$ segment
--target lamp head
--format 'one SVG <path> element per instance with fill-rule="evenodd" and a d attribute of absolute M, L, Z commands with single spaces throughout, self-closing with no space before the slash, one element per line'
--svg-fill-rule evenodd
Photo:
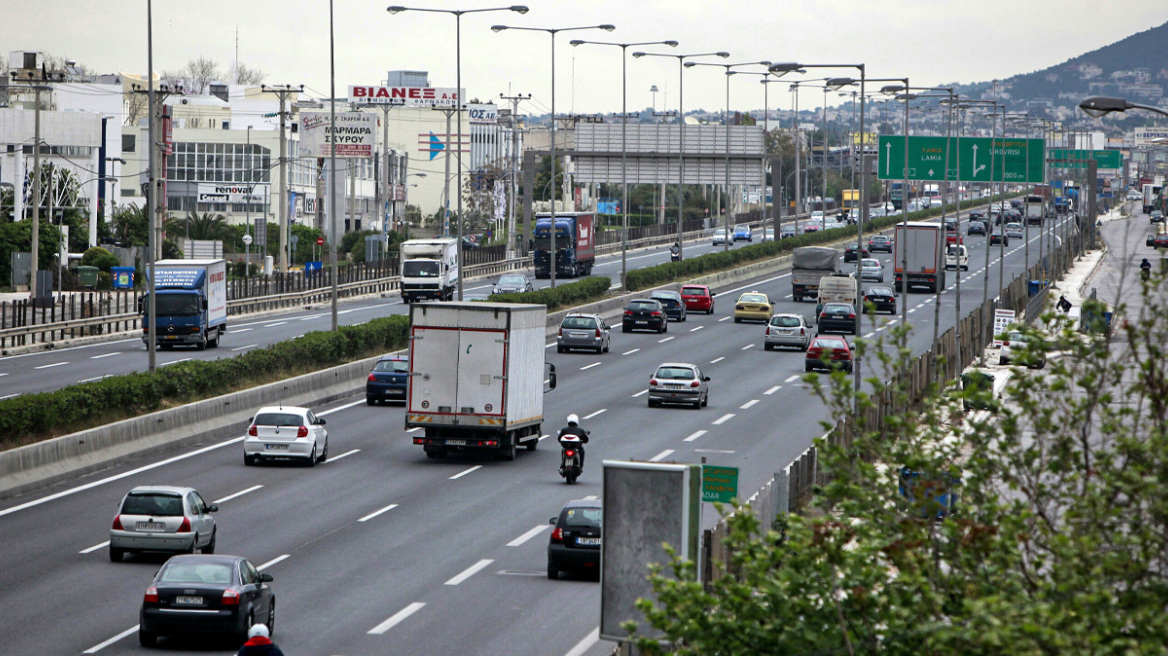
<path fill-rule="evenodd" d="M 509 8 L 509 9 L 514 12 L 521 14 L 526 14 L 530 9 L 526 6 L 520 5 L 516 5 Z"/>
<path fill-rule="evenodd" d="M 855 84 L 857 82 L 855 79 L 848 77 L 839 77 L 835 78 L 830 78 L 825 82 L 825 86 L 838 89 L 844 86 Z"/>
<path fill-rule="evenodd" d="M 585 43 L 585 41 L 577 39 L 574 39 L 569 42 L 571 46 L 578 46 Z"/>
<path fill-rule="evenodd" d="M 640 58 L 646 55 L 646 53 L 642 51 L 636 51 L 631 54 L 635 58 Z"/>
<path fill-rule="evenodd" d="M 608 32 L 611 32 L 615 30 L 615 26 L 610 24 L 603 24 L 598 26 L 598 28 L 604 30 Z"/>
<path fill-rule="evenodd" d="M 504 30 L 508 29 L 508 26 L 502 25 L 495 25 L 490 28 L 494 32 L 500 32 Z"/>
<path fill-rule="evenodd" d="M 699 64 L 696 63 L 698 62 L 688 62 L 688 61 L 683 63 L 684 68 L 691 68 Z"/>
<path fill-rule="evenodd" d="M 768 70 L 773 73 L 786 73 L 799 70 L 802 66 L 801 64 L 790 62 L 771 63 Z"/>
<path fill-rule="evenodd" d="M 407 8 L 403 6 L 387 6 L 387 12 L 391 14 L 396 14 L 401 12 L 406 11 Z"/>
<path fill-rule="evenodd" d="M 917 94 L 907 93 L 902 93 L 895 95 L 895 100 L 910 101 L 917 98 Z"/>
<path fill-rule="evenodd" d="M 661 43 L 670 47 L 677 47 L 679 44 L 679 42 L 675 40 L 668 40 Z"/>
<path fill-rule="evenodd" d="M 715 56 L 722 58 L 728 58 L 730 57 L 730 53 L 725 51 L 720 51 L 715 53 Z"/>
<path fill-rule="evenodd" d="M 905 86 L 901 84 L 895 85 L 889 85 L 883 86 L 880 90 L 881 93 L 888 95 L 892 95 L 905 90 Z"/>
<path fill-rule="evenodd" d="M 1098 118 L 1112 112 L 1123 112 L 1133 107 L 1129 102 L 1122 98 L 1099 96 L 1089 97 L 1079 103 L 1079 108 L 1092 117 Z"/>

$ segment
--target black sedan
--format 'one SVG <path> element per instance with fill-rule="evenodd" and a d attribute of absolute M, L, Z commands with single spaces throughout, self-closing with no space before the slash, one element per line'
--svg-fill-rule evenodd
<path fill-rule="evenodd" d="M 142 646 L 153 647 L 160 636 L 179 634 L 214 634 L 232 636 L 244 642 L 251 624 L 266 623 L 270 631 L 274 630 L 276 601 L 269 584 L 273 580 L 271 575 L 259 572 L 251 562 L 242 557 L 222 555 L 178 555 L 169 559 L 158 572 L 145 592 L 140 613 L 139 639 Z"/>
<path fill-rule="evenodd" d="M 860 257 L 868 257 L 870 254 L 869 250 L 856 244 L 850 244 L 844 251 L 844 263 L 856 261 Z"/>
<path fill-rule="evenodd" d="M 687 310 L 684 302 L 679 292 L 662 290 L 650 293 L 650 298 L 659 301 L 663 307 L 667 317 L 675 321 L 682 322 L 686 321 Z"/>
<path fill-rule="evenodd" d="M 992 246 L 1000 243 L 1003 246 L 1009 246 L 1009 236 L 1005 234 L 1001 228 L 996 228 L 991 234 L 989 238 L 989 242 Z"/>
<path fill-rule="evenodd" d="M 492 294 L 514 293 L 519 293 L 533 291 L 533 285 L 526 275 L 512 273 L 501 276 L 499 280 L 494 286 L 492 290 Z"/>
<path fill-rule="evenodd" d="M 818 317 L 818 333 L 837 332 L 855 334 L 859 334 L 859 325 L 854 308 L 848 303 L 828 303 L 823 306 Z"/>
<path fill-rule="evenodd" d="M 409 360 L 407 356 L 395 355 L 388 355 L 380 358 L 368 376 L 366 386 L 366 399 L 368 405 L 388 401 L 406 401 L 406 395 L 409 372 Z"/>
<path fill-rule="evenodd" d="M 622 332 L 629 332 L 633 330 L 651 330 L 661 333 L 668 332 L 668 318 L 660 301 L 652 299 L 638 299 L 630 302 L 624 312 L 622 319 Z"/>
<path fill-rule="evenodd" d="M 967 235 L 973 235 L 975 234 L 985 236 L 987 231 L 986 224 L 984 218 L 975 218 L 971 216 L 967 229 Z"/>
<path fill-rule="evenodd" d="M 896 314 L 896 298 L 891 287 L 870 287 L 864 295 L 863 299 L 865 312 L 869 311 L 870 306 L 874 312 L 888 311 L 892 314 Z"/>
<path fill-rule="evenodd" d="M 558 579 L 561 571 L 581 572 L 599 575 L 601 541 L 602 543 L 602 508 L 600 500 L 574 500 L 566 503 L 557 516 L 551 518 L 550 522 L 554 527 L 549 540 L 547 575 L 549 579 Z"/>

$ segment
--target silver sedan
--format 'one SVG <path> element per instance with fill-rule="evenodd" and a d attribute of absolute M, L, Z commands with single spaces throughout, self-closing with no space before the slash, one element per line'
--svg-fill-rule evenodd
<path fill-rule="evenodd" d="M 860 280 L 865 281 L 884 282 L 883 265 L 879 260 L 872 258 L 865 258 L 861 260 L 859 268 L 860 272 Z"/>
<path fill-rule="evenodd" d="M 769 351 L 779 347 L 795 347 L 803 351 L 807 349 L 813 334 L 813 331 L 802 315 L 794 314 L 776 314 L 769 320 L 764 339 L 764 349 Z"/>
<path fill-rule="evenodd" d="M 110 531 L 109 556 L 112 562 L 121 562 L 125 553 L 150 552 L 192 553 L 198 549 L 207 554 L 214 553 L 217 540 L 216 522 L 210 514 L 218 510 L 217 506 L 207 504 L 194 488 L 165 486 L 139 486 L 131 490 L 120 503 Z"/>

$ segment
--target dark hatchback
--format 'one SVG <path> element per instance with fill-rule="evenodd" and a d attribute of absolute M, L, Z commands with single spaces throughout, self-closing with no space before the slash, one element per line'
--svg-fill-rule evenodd
<path fill-rule="evenodd" d="M 680 293 L 672 291 L 655 291 L 650 294 L 650 298 L 661 303 L 668 318 L 680 322 L 686 321 L 687 309 Z"/>
<path fill-rule="evenodd" d="M 967 235 L 973 235 L 975 234 L 985 236 L 987 231 L 986 220 L 982 217 L 975 217 L 971 214 L 967 229 Z"/>
<path fill-rule="evenodd" d="M 388 401 L 406 401 L 409 372 L 409 361 L 407 356 L 383 356 L 374 366 L 367 378 L 366 389 L 366 401 L 368 405 Z"/>
<path fill-rule="evenodd" d="M 864 295 L 863 299 L 864 305 L 864 311 L 867 312 L 870 304 L 876 314 L 886 310 L 892 314 L 896 314 L 896 298 L 893 291 L 890 287 L 870 287 Z"/>
<path fill-rule="evenodd" d="M 631 301 L 624 311 L 622 319 L 622 332 L 629 332 L 633 330 L 651 330 L 661 333 L 668 332 L 668 318 L 660 301 L 652 299 L 639 299 Z"/>
<path fill-rule="evenodd" d="M 869 250 L 856 244 L 850 244 L 844 251 L 844 263 L 856 261 L 860 257 L 868 257 L 870 254 Z"/>
<path fill-rule="evenodd" d="M 834 332 L 859 334 L 859 325 L 854 308 L 848 303 L 827 303 L 823 307 L 818 317 L 818 329 L 819 333 Z"/>
<path fill-rule="evenodd" d="M 566 503 L 557 516 L 551 518 L 550 523 L 554 526 L 548 546 L 548 561 L 547 574 L 549 579 L 559 579 L 559 572 L 579 572 L 599 575 L 602 534 L 602 508 L 600 500 L 574 500 Z"/>
<path fill-rule="evenodd" d="M 223 555 L 178 555 L 169 559 L 158 572 L 145 592 L 140 612 L 139 639 L 142 646 L 152 647 L 160 636 L 183 634 L 206 634 L 234 636 L 241 642 L 247 639 L 247 631 L 253 623 L 266 623 L 271 631 L 275 622 L 275 597 L 268 583 L 273 580 L 270 574 L 260 573 L 250 561 L 242 557 Z"/>

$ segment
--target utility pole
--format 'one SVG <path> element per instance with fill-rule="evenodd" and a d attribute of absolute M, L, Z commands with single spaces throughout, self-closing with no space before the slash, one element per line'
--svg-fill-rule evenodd
<path fill-rule="evenodd" d="M 387 216 L 384 205 L 390 202 L 395 197 L 390 189 L 391 181 L 390 171 L 391 167 L 391 155 L 388 143 L 388 118 L 389 110 L 395 106 L 384 103 L 368 103 L 358 106 L 362 109 L 369 108 L 381 108 L 383 115 L 382 119 L 383 135 L 383 147 L 380 170 L 374 170 L 377 181 L 375 185 L 375 207 L 382 222 L 382 234 L 387 238 L 390 220 Z M 387 192 L 383 202 L 382 191 L 383 187 Z"/>
<path fill-rule="evenodd" d="M 287 187 L 287 147 L 286 122 L 289 115 L 286 106 L 287 99 L 293 94 L 303 92 L 304 84 L 297 87 L 290 85 L 261 85 L 261 91 L 267 93 L 275 93 L 280 101 L 280 135 L 278 208 L 280 239 L 280 248 L 279 269 L 282 275 L 287 273 L 289 262 L 288 235 L 289 230 L 288 219 L 288 205 L 286 197 Z"/>
<path fill-rule="evenodd" d="M 510 101 L 512 105 L 511 116 L 511 136 L 512 140 L 511 157 L 512 162 L 511 173 L 510 198 L 507 229 L 508 243 L 506 254 L 508 258 L 514 257 L 522 240 L 517 241 L 515 232 L 516 226 L 516 201 L 519 169 L 518 162 L 519 134 L 518 107 L 519 101 L 531 99 L 531 93 L 512 96 L 500 94 L 500 99 Z M 528 235 L 523 235 L 524 240 Z M 527 193 L 531 193 L 530 188 Z"/>

